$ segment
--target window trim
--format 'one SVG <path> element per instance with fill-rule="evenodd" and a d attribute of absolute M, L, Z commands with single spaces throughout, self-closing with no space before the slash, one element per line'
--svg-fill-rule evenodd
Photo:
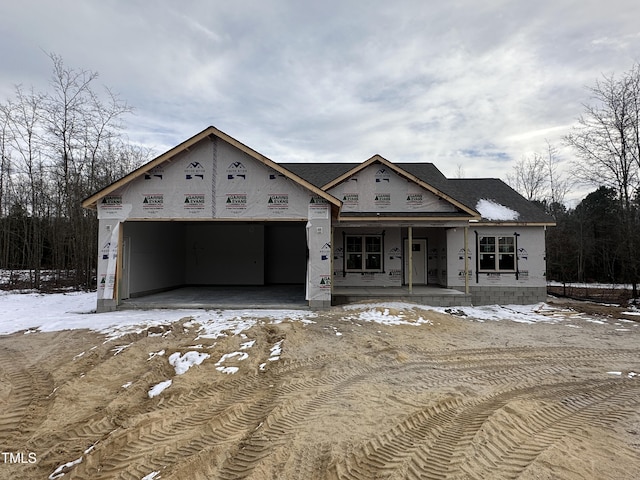
<path fill-rule="evenodd" d="M 482 273 L 495 273 L 518 274 L 517 241 L 518 234 L 480 234 L 476 232 L 477 238 L 476 244 L 477 260 L 477 272 Z M 501 255 L 508 255 L 513 257 L 512 268 L 500 268 Z M 494 268 L 482 268 L 482 255 L 494 255 L 493 263 Z M 493 239 L 493 250 L 489 251 L 483 251 L 481 241 L 486 238 Z M 509 251 L 501 251 L 500 239 L 512 239 L 507 245 L 511 247 Z"/>
<path fill-rule="evenodd" d="M 380 234 L 349 234 L 343 231 L 343 273 L 384 273 L 384 232 Z M 350 253 L 359 254 L 361 255 L 361 268 L 348 268 L 348 257 Z M 379 255 L 380 259 L 379 268 L 373 269 L 366 267 L 368 254 L 373 255 Z M 349 238 L 359 238 L 361 246 L 359 252 L 349 252 L 347 247 Z M 367 238 L 375 238 L 379 239 L 380 251 L 367 251 Z"/>

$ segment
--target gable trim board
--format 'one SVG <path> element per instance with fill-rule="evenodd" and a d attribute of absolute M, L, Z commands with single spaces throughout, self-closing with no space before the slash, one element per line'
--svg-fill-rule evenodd
<path fill-rule="evenodd" d="M 544 229 L 555 222 L 498 179 L 447 179 L 432 163 L 394 164 L 378 154 L 359 164 L 336 164 L 332 169 L 321 163 L 278 164 L 216 128 L 209 127 L 82 201 L 83 207 L 97 210 L 99 219 L 98 250 L 98 309 L 115 309 L 130 294 L 143 294 L 188 284 L 225 284 L 225 275 L 209 273 L 237 262 L 253 273 L 228 275 L 229 282 L 265 284 L 269 279 L 287 279 L 286 251 L 296 252 L 296 273 L 305 267 L 306 299 L 312 307 L 325 307 L 332 303 L 334 288 L 372 288 L 374 298 L 390 287 L 405 289 L 403 237 L 424 238 L 428 246 L 426 270 L 430 285 L 448 289 L 473 288 L 483 290 L 473 301 L 498 298 L 490 292 L 514 291 L 510 303 L 540 301 L 545 282 Z M 501 238 L 518 234 L 518 244 L 526 257 L 526 274 L 516 275 L 509 271 L 475 273 L 479 244 L 468 234 L 469 229 Z M 234 247 L 257 253 L 252 263 L 246 263 Z M 511 211 L 512 217 L 498 218 L 486 205 Z M 470 253 L 467 262 L 473 271 L 465 278 L 465 268 L 460 264 L 465 249 Z M 185 174 L 188 166 L 197 164 L 201 168 L 196 180 Z M 351 265 L 361 265 L 360 269 L 341 270 L 347 254 Z M 379 264 L 382 255 L 384 268 L 368 270 L 366 264 Z M 303 251 L 307 251 L 306 267 L 300 265 Z M 241 175 L 230 167 L 242 164 Z M 289 231 L 296 232 L 295 240 L 286 238 Z M 350 236 L 350 249 L 347 253 L 344 241 Z M 299 225 L 292 231 L 284 225 Z M 288 247 L 273 246 L 284 241 Z M 121 280 L 126 268 L 126 282 Z"/>

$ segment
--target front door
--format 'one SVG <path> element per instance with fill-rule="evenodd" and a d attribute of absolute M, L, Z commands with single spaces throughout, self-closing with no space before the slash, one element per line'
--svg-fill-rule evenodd
<path fill-rule="evenodd" d="M 426 277 L 427 267 L 426 263 L 427 259 L 427 239 L 413 239 L 411 248 L 412 266 L 411 270 L 412 274 L 412 285 L 426 285 L 427 281 L 427 275 Z M 405 238 L 404 247 L 404 283 L 409 284 L 409 259 L 410 255 L 409 250 L 409 240 Z"/>

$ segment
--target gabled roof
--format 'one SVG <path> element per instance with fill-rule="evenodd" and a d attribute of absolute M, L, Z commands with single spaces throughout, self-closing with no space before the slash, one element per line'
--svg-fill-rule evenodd
<path fill-rule="evenodd" d="M 171 149 L 87 198 L 82 203 L 82 207 L 95 209 L 99 200 L 132 181 L 142 176 L 150 170 L 183 152 L 188 150 L 201 141 L 213 137 L 218 137 L 260 162 L 282 174 L 336 206 L 340 206 L 341 202 L 318 187 L 254 150 L 225 133 L 211 126 Z"/>
<path fill-rule="evenodd" d="M 318 185 L 323 181 L 322 189 L 326 191 L 346 180 L 374 163 L 380 163 L 402 177 L 415 183 L 439 197 L 444 199 L 466 214 L 479 219 L 479 214 L 471 207 L 464 204 L 439 187 L 446 183 L 446 178 L 432 163 L 412 164 L 394 164 L 377 154 L 364 162 L 356 164 L 314 164 L 320 166 L 325 166 L 320 168 L 311 167 L 310 164 L 284 164 L 289 169 L 298 170 L 303 177 L 305 174 L 313 176 L 312 183 Z M 415 171 L 421 175 L 414 174 L 410 170 Z M 307 165 L 299 169 L 298 165 Z M 324 165 L 331 165 L 330 169 Z"/>
<path fill-rule="evenodd" d="M 555 220 L 534 204 L 523 197 L 501 180 L 493 178 L 463 179 L 447 179 L 433 163 L 391 163 L 386 161 L 385 165 L 389 165 L 395 171 L 401 170 L 405 174 L 410 174 L 419 180 L 421 185 L 427 184 L 467 207 L 465 211 L 473 210 L 475 213 L 479 201 L 485 199 L 507 207 L 519 213 L 518 219 L 498 222 L 502 223 L 546 225 L 550 226 L 555 224 Z M 338 177 L 343 179 L 348 177 L 349 172 L 354 172 L 364 168 L 362 163 L 288 163 L 282 165 L 317 186 L 332 185 Z M 479 221 L 494 224 L 497 221 L 484 218 Z"/>

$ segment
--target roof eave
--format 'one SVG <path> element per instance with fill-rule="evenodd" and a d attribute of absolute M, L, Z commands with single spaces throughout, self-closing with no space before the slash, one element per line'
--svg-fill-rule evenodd
<path fill-rule="evenodd" d="M 530 222 L 522 221 L 518 222 L 506 221 L 497 221 L 481 220 L 476 222 L 470 222 L 475 226 L 515 226 L 538 227 L 551 227 L 556 226 L 556 222 Z"/>

